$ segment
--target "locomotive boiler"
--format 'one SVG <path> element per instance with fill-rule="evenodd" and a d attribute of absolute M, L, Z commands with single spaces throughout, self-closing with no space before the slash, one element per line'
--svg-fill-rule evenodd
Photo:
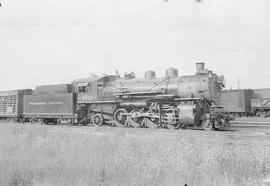
<path fill-rule="evenodd" d="M 226 125 L 225 119 L 219 114 L 211 110 L 211 106 L 220 98 L 221 91 L 224 86 L 224 80 L 223 76 L 219 76 L 211 71 L 204 68 L 204 63 L 196 63 L 196 74 L 187 76 L 179 76 L 177 69 L 171 68 L 166 70 L 164 77 L 156 77 L 155 71 L 146 71 L 144 78 L 136 78 L 134 73 L 127 74 L 122 78 L 118 75 L 113 75 L 93 76 L 89 78 L 77 79 L 72 82 L 73 91 L 77 94 L 76 117 L 78 122 L 87 123 L 92 123 L 96 126 L 100 126 L 104 124 L 108 124 L 127 127 L 143 127 L 180 128 L 184 128 L 188 127 L 210 129 L 220 127 Z"/>

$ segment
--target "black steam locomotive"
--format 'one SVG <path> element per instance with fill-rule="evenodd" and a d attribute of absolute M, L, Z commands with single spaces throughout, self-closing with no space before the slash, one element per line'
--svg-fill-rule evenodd
<path fill-rule="evenodd" d="M 17 120 L 48 123 L 60 123 L 69 122 L 76 125 L 81 124 L 87 125 L 92 124 L 95 126 L 107 125 L 127 127 L 175 128 L 199 128 L 208 129 L 228 127 L 228 120 L 214 104 L 219 100 L 221 91 L 224 86 L 223 76 L 219 76 L 211 71 L 204 68 L 204 63 L 196 63 L 197 70 L 195 75 L 183 76 L 178 76 L 178 71 L 173 68 L 166 70 L 165 77 L 157 78 L 154 71 L 146 71 L 144 78 L 136 78 L 134 73 L 126 74 L 122 79 L 118 74 L 112 75 L 94 76 L 87 78 L 74 80 L 71 84 L 38 86 L 34 91 L 28 90 L 9 91 L 0 93 L 0 117 L 12 120 Z"/>

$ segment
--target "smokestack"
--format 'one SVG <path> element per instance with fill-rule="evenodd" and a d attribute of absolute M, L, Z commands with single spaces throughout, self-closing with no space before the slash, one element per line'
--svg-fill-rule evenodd
<path fill-rule="evenodd" d="M 196 67 L 197 73 L 199 73 L 204 70 L 205 63 L 199 62 L 201 63 L 196 63 Z"/>

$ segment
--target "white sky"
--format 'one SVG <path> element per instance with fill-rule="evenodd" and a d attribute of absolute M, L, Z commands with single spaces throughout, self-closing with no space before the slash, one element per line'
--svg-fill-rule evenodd
<path fill-rule="evenodd" d="M 241 88 L 257 88 L 270 87 L 270 0 L 202 0 L 201 4 L 193 0 L 170 0 L 166 2 L 162 0 L 26 0 L 1 0 L 0 13 L 0 90 L 27 88 L 33 88 L 37 85 L 56 83 L 69 83 L 74 79 L 84 77 L 91 73 L 99 74 L 103 73 L 114 74 L 116 69 L 121 73 L 134 71 L 137 77 L 142 76 L 146 70 L 155 70 L 158 76 L 164 76 L 166 68 L 172 67 L 179 68 L 179 75 L 186 75 L 195 74 L 195 62 L 205 62 L 208 68 L 219 74 L 223 74 L 227 81 L 227 88 L 237 88 L 237 79 L 241 80 Z"/>

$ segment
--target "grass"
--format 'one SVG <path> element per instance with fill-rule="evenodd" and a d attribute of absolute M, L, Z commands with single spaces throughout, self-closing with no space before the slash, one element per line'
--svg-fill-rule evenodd
<path fill-rule="evenodd" d="M 263 144 L 251 145 L 232 144 L 226 143 L 227 137 L 222 133 L 194 131 L 184 131 L 178 132 L 138 129 L 91 129 L 85 132 L 83 128 L 71 132 L 68 128 L 58 128 L 52 131 L 50 126 L 21 125 L 0 124 L 0 185 L 31 185 L 46 186 L 61 185 L 65 186 L 74 185 L 140 185 L 183 185 L 193 186 L 204 185 L 208 186 L 231 185 L 253 185 L 263 185 L 262 179 L 270 170 L 270 147 Z"/>

